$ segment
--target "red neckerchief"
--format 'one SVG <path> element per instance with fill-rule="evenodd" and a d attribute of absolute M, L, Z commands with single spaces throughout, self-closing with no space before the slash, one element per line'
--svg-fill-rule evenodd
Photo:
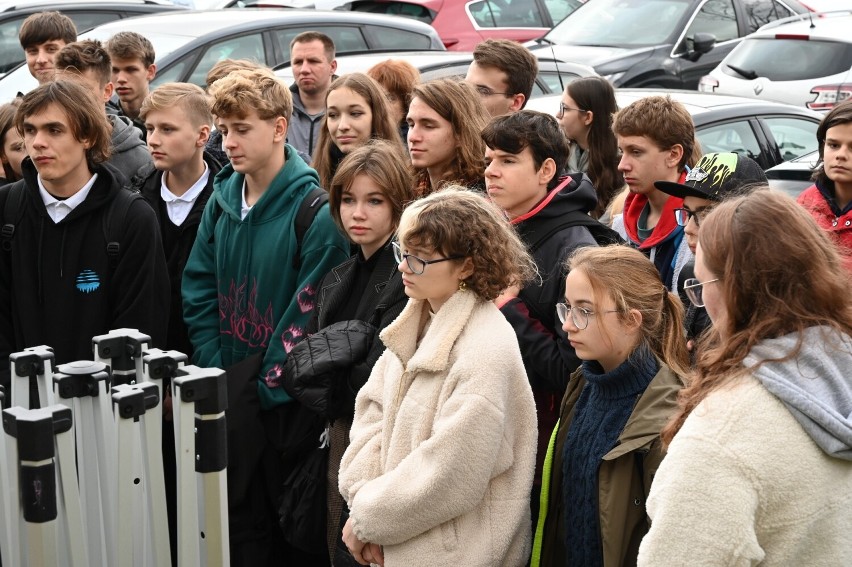
<path fill-rule="evenodd" d="M 665 204 L 659 220 L 649 237 L 638 247 L 643 250 L 649 249 L 665 241 L 678 228 L 673 211 L 683 206 L 683 199 L 670 196 Z M 638 222 L 642 211 L 648 201 L 647 196 L 631 192 L 625 200 L 623 216 L 625 231 L 632 242 L 641 243 L 638 234 Z M 687 175 L 687 171 L 683 171 L 677 183 L 684 183 Z"/>
<path fill-rule="evenodd" d="M 569 176 L 566 176 L 556 187 L 549 192 L 545 198 L 541 201 L 532 209 L 528 212 L 515 218 L 510 220 L 510 224 L 517 224 L 526 220 L 534 216 L 548 205 L 556 195 L 570 183 L 573 177 Z"/>

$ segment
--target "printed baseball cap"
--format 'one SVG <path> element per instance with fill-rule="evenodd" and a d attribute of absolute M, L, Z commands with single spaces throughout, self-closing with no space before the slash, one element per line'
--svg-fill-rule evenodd
<path fill-rule="evenodd" d="M 749 157 L 733 153 L 711 153 L 703 156 L 699 162 L 689 171 L 683 184 L 665 181 L 655 181 L 655 187 L 664 193 L 681 198 L 689 196 L 715 201 L 721 201 L 728 194 L 749 185 L 768 182 L 762 167 Z"/>

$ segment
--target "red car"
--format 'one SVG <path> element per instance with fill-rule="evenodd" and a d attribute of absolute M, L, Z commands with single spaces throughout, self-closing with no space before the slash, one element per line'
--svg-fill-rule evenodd
<path fill-rule="evenodd" d="M 340 9 L 396 15 L 417 19 L 434 27 L 448 50 L 472 51 L 479 42 L 489 38 L 503 38 L 524 42 L 542 36 L 566 16 L 582 4 L 584 0 L 352 0 Z"/>

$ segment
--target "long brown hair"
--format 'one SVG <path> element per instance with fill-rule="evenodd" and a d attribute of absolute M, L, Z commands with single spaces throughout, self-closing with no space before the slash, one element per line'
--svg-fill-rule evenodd
<path fill-rule="evenodd" d="M 701 342 L 695 370 L 687 386 L 679 395 L 679 409 L 661 433 L 663 441 L 669 443 L 696 406 L 712 391 L 744 374 L 743 360 L 759 342 L 793 333 L 799 333 L 799 342 L 782 360 L 794 359 L 801 347 L 802 333 L 809 327 L 824 325 L 852 335 L 852 304 L 848 296 L 849 280 L 836 247 L 805 210 L 788 197 L 776 192 L 760 191 L 759 198 L 747 196 L 729 200 L 717 205 L 702 223 L 699 235 L 699 251 L 704 267 L 719 281 L 712 284 L 720 289 L 725 317 L 715 323 Z"/>
<path fill-rule="evenodd" d="M 402 147 L 397 125 L 393 123 L 386 97 L 381 87 L 374 79 L 363 73 L 358 72 L 345 75 L 338 78 L 332 83 L 326 96 L 326 105 L 328 98 L 328 94 L 337 89 L 346 88 L 363 97 L 370 109 L 372 117 L 371 132 L 371 138 L 388 140 Z M 317 144 L 313 154 L 313 161 L 312 166 L 318 173 L 321 187 L 327 188 L 331 183 L 337 164 L 332 156 L 331 148 L 334 143 L 327 124 L 328 111 L 323 117 Z"/>
<path fill-rule="evenodd" d="M 452 79 L 438 79 L 415 86 L 411 99 L 418 98 L 451 124 L 458 143 L 456 158 L 453 162 L 451 171 L 441 180 L 435 181 L 456 182 L 465 185 L 475 184 L 483 179 L 485 167 L 485 144 L 481 137 L 481 133 L 491 118 L 483 105 L 477 92 L 465 82 Z M 415 186 L 426 186 L 426 193 L 431 192 L 429 175 L 425 168 L 413 171 Z"/>
<path fill-rule="evenodd" d="M 568 261 L 568 269 L 582 271 L 589 280 L 597 303 L 601 303 L 605 296 L 611 297 L 620 320 L 625 323 L 629 322 L 630 310 L 638 310 L 642 315 L 640 344 L 644 343 L 658 357 L 677 374 L 682 376 L 686 374 L 689 360 L 683 328 L 684 309 L 678 297 L 667 290 L 660 280 L 657 269 L 647 257 L 637 250 L 627 246 L 616 245 L 603 247 L 581 247 Z"/>

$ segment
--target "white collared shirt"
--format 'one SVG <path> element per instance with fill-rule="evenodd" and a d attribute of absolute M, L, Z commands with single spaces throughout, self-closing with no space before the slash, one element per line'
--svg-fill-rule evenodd
<path fill-rule="evenodd" d="M 183 195 L 179 196 L 174 195 L 168 188 L 166 184 L 167 174 L 163 174 L 161 182 L 161 198 L 165 201 L 168 215 L 172 223 L 177 226 L 181 226 L 189 214 L 195 202 L 207 184 L 209 176 L 209 169 L 206 163 L 204 163 L 204 171 L 200 177 Z"/>
<path fill-rule="evenodd" d="M 247 188 L 246 184 L 244 179 L 242 190 L 241 216 L 241 220 L 245 219 L 252 207 L 247 204 L 246 198 Z"/>
<path fill-rule="evenodd" d="M 73 195 L 63 200 L 56 199 L 44 188 L 40 174 L 37 177 L 39 192 L 44 203 L 48 214 L 54 223 L 58 223 L 66 217 L 78 206 L 84 202 L 97 178 L 98 174 L 93 174 L 89 181 L 77 192 Z"/>

